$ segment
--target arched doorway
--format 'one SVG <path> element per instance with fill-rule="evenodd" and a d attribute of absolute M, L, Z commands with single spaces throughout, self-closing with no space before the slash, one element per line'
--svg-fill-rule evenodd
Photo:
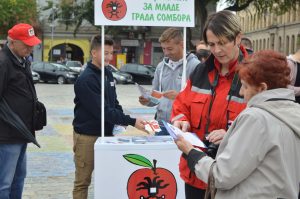
<path fill-rule="evenodd" d="M 49 62 L 60 62 L 68 60 L 80 61 L 83 65 L 84 61 L 84 55 L 83 51 L 79 46 L 69 43 L 63 43 L 65 44 L 60 44 L 53 47 L 49 52 Z"/>

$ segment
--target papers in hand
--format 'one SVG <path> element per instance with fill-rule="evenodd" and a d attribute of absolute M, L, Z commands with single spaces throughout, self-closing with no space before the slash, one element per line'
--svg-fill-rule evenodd
<path fill-rule="evenodd" d="M 185 140 L 189 141 L 192 145 L 197 146 L 203 148 L 207 148 L 205 144 L 199 139 L 195 133 L 185 132 L 182 131 L 178 128 L 164 121 L 163 122 L 163 123 L 166 128 L 166 129 L 173 139 L 176 140 L 180 134 Z"/>
<path fill-rule="evenodd" d="M 139 91 L 141 95 L 142 96 L 147 99 L 149 99 L 149 98 L 151 95 L 151 91 L 147 89 L 136 83 L 135 84 L 138 88 Z"/>
<path fill-rule="evenodd" d="M 142 96 L 147 99 L 148 99 L 152 102 L 156 104 L 160 103 L 159 102 L 159 98 L 162 98 L 163 96 L 164 95 L 160 92 L 155 90 L 151 91 L 136 83 L 135 84 L 138 88 L 139 91 L 141 95 Z"/>
<path fill-rule="evenodd" d="M 154 134 L 156 132 L 160 132 L 161 130 L 161 129 L 158 122 L 155 120 L 152 120 L 148 121 L 144 121 L 145 126 L 145 130 L 150 134 Z"/>

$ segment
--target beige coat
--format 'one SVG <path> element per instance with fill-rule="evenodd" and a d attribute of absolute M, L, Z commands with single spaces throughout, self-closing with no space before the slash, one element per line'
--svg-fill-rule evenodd
<path fill-rule="evenodd" d="M 249 101 L 248 106 L 238 117 L 231 126 L 220 145 L 213 169 L 213 175 L 215 179 L 215 185 L 218 190 L 216 195 L 216 199 L 275 199 L 279 198 L 292 199 L 298 198 L 300 175 L 300 105 L 291 101 L 284 100 L 278 101 L 265 101 L 272 98 L 281 98 L 294 100 L 294 94 L 292 90 L 286 89 L 275 89 L 265 91 L 256 95 Z M 195 172 L 198 178 L 207 181 L 208 177 L 208 171 L 214 160 L 206 156 L 198 161 L 195 167 Z"/>

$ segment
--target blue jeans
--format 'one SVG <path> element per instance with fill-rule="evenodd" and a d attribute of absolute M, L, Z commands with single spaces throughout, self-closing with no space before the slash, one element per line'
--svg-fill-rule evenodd
<path fill-rule="evenodd" d="M 22 144 L 0 144 L 0 199 L 22 199 L 22 193 L 24 185 L 24 181 L 26 176 L 26 154 L 27 144 L 26 143 Z"/>

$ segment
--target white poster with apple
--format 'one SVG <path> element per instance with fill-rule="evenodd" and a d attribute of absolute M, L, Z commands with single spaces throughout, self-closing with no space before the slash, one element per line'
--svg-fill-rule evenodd
<path fill-rule="evenodd" d="M 157 136 L 155 137 L 109 137 L 99 138 L 95 144 L 95 189 L 95 198 L 145 199 L 149 198 L 166 199 L 180 199 L 184 198 L 184 185 L 182 180 L 180 179 L 178 166 L 179 160 L 181 154 L 173 140 L 170 136 Z"/>

